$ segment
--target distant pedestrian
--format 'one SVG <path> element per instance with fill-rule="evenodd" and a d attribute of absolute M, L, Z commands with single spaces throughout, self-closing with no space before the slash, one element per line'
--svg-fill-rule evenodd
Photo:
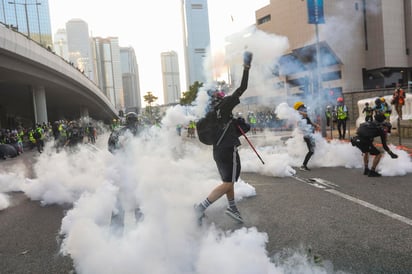
<path fill-rule="evenodd" d="M 335 108 L 336 115 L 337 119 L 337 126 L 339 135 L 339 139 L 345 139 L 346 129 L 346 125 L 348 118 L 348 111 L 347 107 L 344 103 L 344 101 L 343 97 L 339 97 L 338 99 L 337 97 L 337 104 Z"/>
<path fill-rule="evenodd" d="M 362 111 L 365 115 L 365 120 L 366 122 L 374 120 L 373 119 L 373 110 L 371 106 L 370 106 L 368 102 L 366 102 L 364 107 Z"/>
<path fill-rule="evenodd" d="M 329 104 L 326 108 L 325 115 L 326 119 L 326 123 L 327 127 L 328 127 L 332 126 L 333 122 L 332 121 L 332 108 Z"/>
<path fill-rule="evenodd" d="M 403 89 L 399 87 L 394 91 L 391 103 L 392 104 L 395 106 L 395 109 L 398 115 L 398 119 L 401 120 L 402 120 L 402 110 L 403 106 L 405 103 L 405 93 Z"/>

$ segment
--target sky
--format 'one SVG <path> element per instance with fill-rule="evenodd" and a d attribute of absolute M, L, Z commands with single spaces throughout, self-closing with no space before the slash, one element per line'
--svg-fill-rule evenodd
<path fill-rule="evenodd" d="M 181 11 L 181 0 L 140 1 L 122 0 L 113 1 L 83 0 L 50 0 L 49 5 L 53 36 L 58 28 L 65 28 L 65 23 L 71 19 L 79 18 L 88 23 L 89 31 L 92 36 L 108 37 L 113 36 L 119 38 L 120 46 L 130 46 L 134 48 L 139 66 L 140 86 L 142 96 L 151 90 L 159 99 L 159 104 L 163 102 L 160 57 L 161 52 L 174 50 L 178 53 L 181 84 L 182 90 L 185 86 L 185 74 L 184 65 Z M 255 23 L 255 11 L 260 8 L 269 4 L 270 0 L 209 0 L 208 5 L 212 55 L 222 51 L 225 36 L 238 32 Z"/>
<path fill-rule="evenodd" d="M 162 122 L 162 128 L 156 127 L 148 128 L 141 132 L 138 137 L 125 136 L 125 149 L 113 155 L 107 151 L 107 131 L 98 136 L 96 146 L 84 144 L 75 150 L 65 149 L 57 153 L 52 142 L 47 142 L 43 153 L 36 155 L 37 159 L 33 167 L 34 177 L 19 164 L 2 166 L 0 170 L 0 213 L 15 205 L 9 191 L 21 191 L 32 200 L 44 205 L 65 205 L 66 209 L 59 232 L 61 241 L 60 252 L 73 258 L 75 273 L 132 273 L 155 273 L 159 274 L 184 273 L 196 274 L 283 273 L 328 273 L 323 265 L 315 264 L 306 257 L 305 246 L 282 250 L 279 254 L 269 255 L 273 252 L 265 249 L 269 235 L 253 226 L 253 216 L 244 213 L 243 217 L 247 225 L 224 231 L 213 223 L 213 214 L 223 214 L 227 204 L 226 198 L 219 199 L 206 210 L 209 222 L 199 228 L 192 205 L 203 201 L 211 190 L 220 183 L 220 178 L 212 157 L 212 147 L 178 136 L 175 127 L 177 123 L 186 123 L 195 117 L 178 104 L 168 110 Z M 279 178 L 291 176 L 296 173 L 295 169 L 300 166 L 307 151 L 301 131 L 295 129 L 287 133 L 290 138 L 285 141 L 272 131 L 262 133 L 259 138 L 249 137 L 265 163 L 264 166 L 246 142 L 239 149 L 243 171 Z M 349 143 L 336 140 L 328 142 L 317 132 L 314 136 L 316 144 L 315 153 L 309 163 L 309 168 L 328 167 L 343 167 L 363 171 L 362 155 L 360 151 Z M 391 149 L 400 157 L 392 160 L 385 152 L 377 169 L 385 176 L 401 176 L 412 172 L 412 161 L 407 153 L 391 145 Z M 257 195 L 255 188 L 241 177 L 235 185 L 235 196 L 239 206 L 243 199 Z M 280 103 L 276 110 L 278 116 L 294 125 L 300 118 L 296 111 L 285 103 Z M 124 223 L 116 224 L 111 221 L 112 214 L 119 212 L 120 208 L 125 212 Z M 135 208 L 140 208 L 140 214 L 136 219 Z M 286 250 L 290 256 L 284 256 Z"/>

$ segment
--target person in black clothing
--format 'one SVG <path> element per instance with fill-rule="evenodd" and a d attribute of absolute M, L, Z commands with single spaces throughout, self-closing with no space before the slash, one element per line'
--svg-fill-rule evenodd
<path fill-rule="evenodd" d="M 69 126 L 66 131 L 67 133 L 67 140 L 64 146 L 67 147 L 74 147 L 78 145 L 83 143 L 84 134 L 84 130 L 83 129 L 79 124 L 79 123 L 75 121 L 71 121 L 69 124 Z"/>
<path fill-rule="evenodd" d="M 372 117 L 373 112 L 373 108 L 371 107 L 370 106 L 368 102 L 366 102 L 365 105 L 364 110 L 363 108 L 362 113 L 365 113 L 365 120 L 366 122 L 374 120 L 373 119 L 373 115 Z"/>
<path fill-rule="evenodd" d="M 108 141 L 108 150 L 112 153 L 114 153 L 124 145 L 123 142 L 125 140 L 121 140 L 121 137 L 124 137 L 127 132 L 128 132 L 134 136 L 136 136 L 138 131 L 138 115 L 134 112 L 128 112 L 126 115 L 126 125 L 122 127 L 114 129 L 110 135 Z"/>
<path fill-rule="evenodd" d="M 246 90 L 248 85 L 249 71 L 253 54 L 250 52 L 245 52 L 243 56 L 243 72 L 241 84 L 233 93 L 232 95 L 226 96 L 220 92 L 216 92 L 212 99 L 212 107 L 218 112 L 218 117 L 226 126 L 218 131 L 219 140 L 213 146 L 213 157 L 222 180 L 221 184 L 214 188 L 205 200 L 195 206 L 195 210 L 200 225 L 205 216 L 204 212 L 210 205 L 224 195 L 226 195 L 229 205 L 225 213 L 241 223 L 243 220 L 235 202 L 234 184 L 239 178 L 241 169 L 241 165 L 237 147 L 241 144 L 239 139 L 240 135 L 236 124 L 233 120 L 232 110 L 240 103 L 240 97 Z"/>
<path fill-rule="evenodd" d="M 391 124 L 385 121 L 385 117 L 383 113 L 379 113 L 374 116 L 375 120 L 371 122 L 366 122 L 361 124 L 357 130 L 357 136 L 352 137 L 351 141 L 353 146 L 355 146 L 359 148 L 363 154 L 364 170 L 364 175 L 368 175 L 370 177 L 379 177 L 382 175 L 376 171 L 376 168 L 379 163 L 382 156 L 382 152 L 374 146 L 373 141 L 375 137 L 380 137 L 383 148 L 393 159 L 398 158 L 396 154 L 391 151 L 387 144 L 387 135 L 391 129 Z M 373 161 L 371 169 L 369 169 L 369 155 L 374 155 L 375 157 Z"/>

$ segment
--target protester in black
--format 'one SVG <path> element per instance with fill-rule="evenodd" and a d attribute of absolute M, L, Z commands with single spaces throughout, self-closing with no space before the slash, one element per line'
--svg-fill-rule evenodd
<path fill-rule="evenodd" d="M 387 144 L 387 135 L 391 129 L 391 124 L 385 121 L 385 117 L 383 113 L 379 113 L 375 115 L 375 120 L 371 122 L 366 122 L 361 124 L 357 130 L 357 136 L 354 136 L 351 140 L 352 144 L 360 149 L 363 154 L 364 170 L 364 175 L 368 175 L 370 177 L 379 177 L 382 175 L 376 171 L 376 168 L 379 163 L 382 156 L 382 152 L 374 146 L 373 141 L 375 137 L 380 137 L 383 148 L 392 158 L 398 158 L 398 156 L 391 151 Z M 369 169 L 369 155 L 375 156 L 372 163 L 371 169 Z"/>
<path fill-rule="evenodd" d="M 223 96 L 222 92 L 216 92 L 213 96 L 212 106 L 217 111 L 218 115 L 222 122 L 228 126 L 219 130 L 218 136 L 221 136 L 216 144 L 213 145 L 213 157 L 215 161 L 222 180 L 221 184 L 214 188 L 204 201 L 195 206 L 197 217 L 200 224 L 201 224 L 206 209 L 214 202 L 224 195 L 226 195 L 229 205 L 225 212 L 227 214 L 239 222 L 244 222 L 235 202 L 234 183 L 238 180 L 241 169 L 241 165 L 237 147 L 241 145 L 239 138 L 240 134 L 235 122 L 234 123 L 232 111 L 240 102 L 240 96 L 246 91 L 248 84 L 249 72 L 252 56 L 252 52 L 244 52 L 244 59 L 243 72 L 241 84 L 230 96 Z"/>
<path fill-rule="evenodd" d="M 370 106 L 368 102 L 366 102 L 365 105 L 364 110 L 363 108 L 362 113 L 365 113 L 365 120 L 366 122 L 374 120 L 373 119 L 373 108 L 371 107 Z"/>
<path fill-rule="evenodd" d="M 108 149 L 111 153 L 115 153 L 115 151 L 121 148 L 122 148 L 124 140 L 120 140 L 122 139 L 120 138 L 125 136 L 127 132 L 133 136 L 137 136 L 138 126 L 138 115 L 134 112 L 128 112 L 126 115 L 126 122 L 125 126 L 118 128 L 114 129 L 110 135 L 108 141 Z"/>

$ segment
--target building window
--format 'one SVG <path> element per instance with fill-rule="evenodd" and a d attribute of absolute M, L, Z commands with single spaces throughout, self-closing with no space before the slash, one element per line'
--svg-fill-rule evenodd
<path fill-rule="evenodd" d="M 334 71 L 332 72 L 323 73 L 322 76 L 322 80 L 325 81 L 329 81 L 338 80 L 342 78 L 341 71 Z"/>
<path fill-rule="evenodd" d="M 192 9 L 203 9 L 203 5 L 201 4 L 193 4 L 191 5 Z"/>
<path fill-rule="evenodd" d="M 196 48 L 194 49 L 195 53 L 206 53 L 206 50 L 203 48 Z"/>
<path fill-rule="evenodd" d="M 271 14 L 267 15 L 257 20 L 258 25 L 260 25 L 267 22 L 271 21 L 271 15 L 269 15 Z"/>

